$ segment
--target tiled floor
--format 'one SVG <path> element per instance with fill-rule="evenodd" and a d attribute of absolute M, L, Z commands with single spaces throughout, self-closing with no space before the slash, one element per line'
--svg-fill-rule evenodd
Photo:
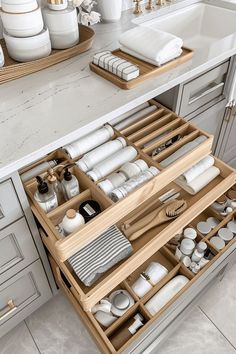
<path fill-rule="evenodd" d="M 177 331 L 160 348 L 156 350 L 156 354 L 180 354 L 184 353 L 199 354 L 236 354 L 236 264 L 227 274 L 221 282 L 213 287 L 202 299 L 200 303 L 182 323 Z M 85 328 L 69 303 L 63 294 L 59 294 L 32 315 L 24 322 L 19 325 L 0 340 L 0 354 L 98 354 L 100 353 L 87 332 Z"/>

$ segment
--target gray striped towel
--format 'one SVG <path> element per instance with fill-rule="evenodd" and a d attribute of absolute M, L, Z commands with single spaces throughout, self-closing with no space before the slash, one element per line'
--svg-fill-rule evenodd
<path fill-rule="evenodd" d="M 74 271 L 79 278 L 86 286 L 90 286 L 105 272 L 120 261 L 130 255 L 133 249 L 131 244 L 119 229 L 114 225 L 113 225 L 99 236 L 93 241 L 79 251 L 74 255 L 68 259 L 69 264 L 71 265 Z"/>

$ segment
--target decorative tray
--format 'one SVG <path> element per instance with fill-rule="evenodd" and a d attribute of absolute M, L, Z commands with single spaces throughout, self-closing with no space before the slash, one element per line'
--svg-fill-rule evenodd
<path fill-rule="evenodd" d="M 0 84 L 13 80 L 41 70 L 73 57 L 86 51 L 90 49 L 93 43 L 95 33 L 93 29 L 89 27 L 83 25 L 79 25 L 80 35 L 80 39 L 79 43 L 75 46 L 71 48 L 63 50 L 52 50 L 51 54 L 47 57 L 29 62 L 21 63 L 18 62 L 9 57 L 4 39 L 0 39 L 0 43 L 3 49 L 5 60 L 5 64 L 0 70 Z"/>
<path fill-rule="evenodd" d="M 181 56 L 165 64 L 160 67 L 155 66 L 123 52 L 119 48 L 111 53 L 117 56 L 139 66 L 140 70 L 140 76 L 130 81 L 126 81 L 113 74 L 108 71 L 101 68 L 94 63 L 90 63 L 90 69 L 97 74 L 110 81 L 114 84 L 123 89 L 131 89 L 142 83 L 146 80 L 161 74 L 178 66 L 192 58 L 193 54 L 193 50 L 184 47 Z"/>

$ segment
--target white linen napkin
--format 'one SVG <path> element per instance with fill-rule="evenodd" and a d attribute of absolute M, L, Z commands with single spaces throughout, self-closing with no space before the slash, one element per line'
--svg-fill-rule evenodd
<path fill-rule="evenodd" d="M 209 155 L 210 156 L 207 156 L 201 160 L 196 164 L 182 174 L 179 178 L 179 180 L 184 182 L 189 183 L 204 172 L 209 168 L 214 165 L 214 157 Z"/>

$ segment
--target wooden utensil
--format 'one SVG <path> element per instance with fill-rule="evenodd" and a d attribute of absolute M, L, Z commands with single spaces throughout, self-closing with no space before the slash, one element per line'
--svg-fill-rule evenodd
<path fill-rule="evenodd" d="M 152 212 L 141 219 L 128 229 L 123 231 L 125 234 L 131 242 L 135 240 L 151 229 L 157 226 L 172 220 L 180 215 L 187 208 L 187 204 L 185 200 L 178 200 L 174 201 L 171 201 L 167 204 L 160 207 Z"/>

